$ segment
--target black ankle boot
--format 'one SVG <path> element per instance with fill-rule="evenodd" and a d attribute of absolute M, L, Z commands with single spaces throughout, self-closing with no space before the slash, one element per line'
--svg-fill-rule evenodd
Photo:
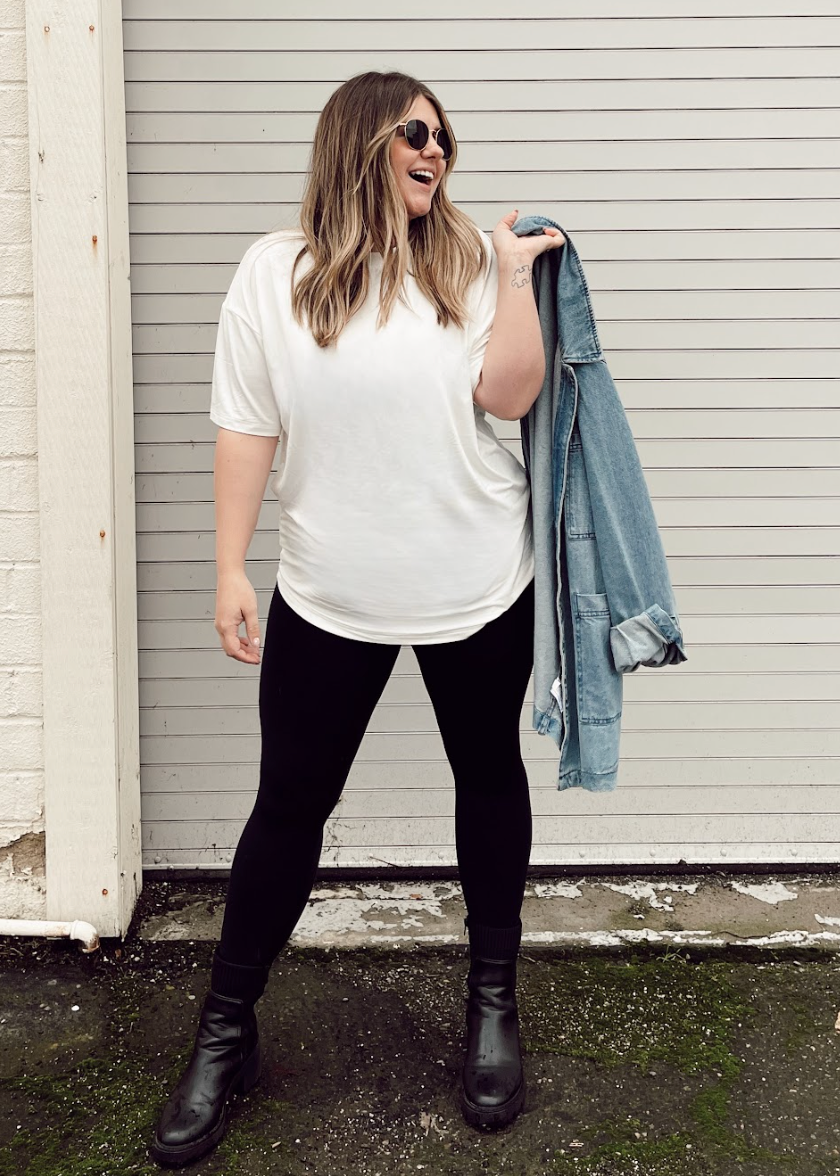
<path fill-rule="evenodd" d="M 521 936 L 521 921 L 509 928 L 488 927 L 465 920 L 465 933 L 469 927 L 470 945 L 470 966 L 467 981 L 469 993 L 467 1000 L 467 1043 L 460 1095 L 461 1109 L 466 1122 L 473 1127 L 495 1129 L 509 1124 L 523 1108 L 525 1085 L 521 1059 L 518 1014 L 515 995 L 516 962 Z"/>
<path fill-rule="evenodd" d="M 260 1049 L 254 1005 L 264 989 L 269 968 L 245 968 L 215 958 L 210 988 L 203 1005 L 191 1059 L 163 1109 L 150 1150 L 152 1157 L 162 1164 L 178 1166 L 192 1162 L 213 1148 L 225 1132 L 227 1103 L 232 1093 L 246 1093 L 257 1081 L 260 1071 Z M 237 997 L 219 994 L 217 987 L 240 993 Z"/>

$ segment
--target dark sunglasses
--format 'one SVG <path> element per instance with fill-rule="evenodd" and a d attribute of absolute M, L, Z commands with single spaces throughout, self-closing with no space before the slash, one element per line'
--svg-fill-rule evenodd
<path fill-rule="evenodd" d="M 403 134 L 409 146 L 414 150 L 421 150 L 427 145 L 430 132 L 428 125 L 420 119 L 412 119 L 397 125 L 398 132 Z M 441 127 L 432 133 L 437 143 L 442 148 L 444 162 L 452 157 L 452 142 L 445 128 Z"/>

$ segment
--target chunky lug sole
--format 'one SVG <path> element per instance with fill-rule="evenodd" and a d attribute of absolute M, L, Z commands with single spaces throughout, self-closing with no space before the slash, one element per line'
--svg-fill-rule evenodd
<path fill-rule="evenodd" d="M 203 1156 L 218 1144 L 224 1134 L 227 1123 L 227 1103 L 233 1094 L 245 1094 L 255 1085 L 261 1073 L 261 1054 L 259 1040 L 254 1049 L 232 1081 L 227 1093 L 218 1124 L 210 1132 L 198 1139 L 183 1145 L 165 1145 L 156 1137 L 149 1150 L 152 1157 L 160 1163 L 171 1166 L 182 1166 Z"/>
<path fill-rule="evenodd" d="M 525 1082 L 524 1075 L 522 1081 L 514 1094 L 506 1102 L 491 1108 L 478 1106 L 471 1101 L 462 1083 L 460 1091 L 460 1105 L 463 1116 L 468 1125 L 473 1127 L 493 1130 L 506 1126 L 518 1115 L 523 1105 L 525 1096 Z"/>

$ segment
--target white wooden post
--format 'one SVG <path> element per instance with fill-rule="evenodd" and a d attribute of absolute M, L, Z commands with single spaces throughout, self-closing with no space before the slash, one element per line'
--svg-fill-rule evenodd
<path fill-rule="evenodd" d="M 133 420 L 128 213 L 121 13 L 120 0 L 28 0 L 26 35 L 29 101 L 38 444 L 40 492 L 47 916 L 53 920 L 86 920 L 104 936 L 120 936 L 127 929 L 141 885 L 138 695 Z"/>

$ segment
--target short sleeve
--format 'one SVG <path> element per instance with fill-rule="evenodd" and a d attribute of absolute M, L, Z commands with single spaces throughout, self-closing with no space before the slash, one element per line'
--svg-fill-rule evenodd
<path fill-rule="evenodd" d="M 483 246 L 488 257 L 489 267 L 476 280 L 469 299 L 470 311 L 470 321 L 466 328 L 471 385 L 474 392 L 479 382 L 484 356 L 494 320 L 497 298 L 499 277 L 497 256 L 490 240 L 486 234 L 482 233 Z"/>
<path fill-rule="evenodd" d="M 226 301 L 222 307 L 217 336 L 212 382 L 210 418 L 215 424 L 230 430 L 265 436 L 279 436 L 281 432 L 280 415 L 267 368 L 261 337 L 242 315 L 230 308 Z"/>

